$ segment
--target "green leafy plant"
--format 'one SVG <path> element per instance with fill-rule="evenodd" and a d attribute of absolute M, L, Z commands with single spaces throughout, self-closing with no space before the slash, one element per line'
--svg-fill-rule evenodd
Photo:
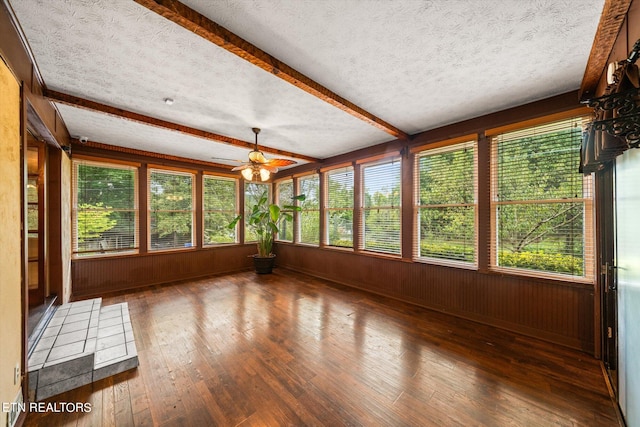
<path fill-rule="evenodd" d="M 109 206 L 105 206 L 99 202 L 93 205 L 87 204 L 80 204 L 78 207 L 77 221 L 78 239 L 81 243 L 88 239 L 101 237 L 103 233 L 114 228 L 117 222 L 115 219 L 110 219 L 113 212 Z"/>
<path fill-rule="evenodd" d="M 276 204 L 268 203 L 268 196 L 264 193 L 252 207 L 247 219 L 247 225 L 257 236 L 258 257 L 268 257 L 272 255 L 272 251 L 274 239 L 274 235 L 279 232 L 280 222 L 284 219 L 288 221 L 293 221 L 293 212 L 300 212 L 302 207 L 294 205 L 284 205 L 281 207 Z M 235 228 L 242 216 L 238 215 L 228 226 L 231 229 Z M 293 201 L 305 201 L 305 195 L 293 196 Z"/>
<path fill-rule="evenodd" d="M 583 275 L 583 258 L 567 254 L 547 253 L 540 251 L 514 252 L 502 251 L 499 254 L 499 266 L 511 267 L 570 274 L 579 276 Z"/>

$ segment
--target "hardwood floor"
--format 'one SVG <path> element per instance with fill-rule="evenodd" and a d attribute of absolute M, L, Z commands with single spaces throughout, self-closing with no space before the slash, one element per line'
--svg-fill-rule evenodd
<path fill-rule="evenodd" d="M 352 289 L 277 268 L 272 275 L 259 276 L 251 272 L 154 287 L 103 298 L 104 305 L 127 301 L 129 308 L 141 365 L 136 369 L 54 397 L 48 402 L 89 402 L 92 408 L 90 413 L 33 413 L 28 415 L 25 426 L 251 426 L 255 425 L 392 426 L 549 426 L 612 426 L 619 425 L 597 360 L 586 354 Z"/>

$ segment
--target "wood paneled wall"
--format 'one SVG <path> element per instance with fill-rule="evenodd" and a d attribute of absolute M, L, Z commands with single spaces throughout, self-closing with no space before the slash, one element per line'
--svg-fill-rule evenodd
<path fill-rule="evenodd" d="M 429 264 L 405 262 L 399 259 L 386 258 L 363 255 L 341 250 L 300 246 L 278 243 L 276 249 L 278 266 L 301 272 L 436 310 L 525 334 L 592 353 L 594 349 L 593 286 L 542 279 L 496 274 Z"/>
<path fill-rule="evenodd" d="M 256 252 L 255 244 L 248 245 L 235 245 L 210 248 L 126 256 L 79 259 L 72 261 L 73 297 L 99 296 L 109 292 L 137 288 L 145 286 L 195 278 L 210 275 L 228 273 L 247 269 L 251 267 L 253 261 L 249 256 Z"/>
<path fill-rule="evenodd" d="M 91 144 L 86 145 L 73 143 L 73 153 L 75 157 L 87 156 L 95 160 L 112 161 L 128 161 L 140 164 L 138 193 L 140 230 L 139 253 L 135 254 L 87 258 L 78 257 L 72 261 L 73 298 L 102 295 L 109 292 L 130 289 L 217 274 L 228 273 L 251 268 L 253 261 L 249 256 L 256 253 L 255 244 L 240 245 L 202 246 L 202 215 L 200 210 L 196 209 L 194 225 L 195 248 L 160 252 L 149 251 L 146 231 L 148 227 L 147 204 L 148 191 L 146 170 L 151 165 L 176 169 L 190 170 L 197 175 L 194 205 L 201 206 L 200 180 L 203 171 L 229 174 L 229 170 L 201 163 L 190 163 L 184 159 L 171 158 L 133 150 L 111 150 Z M 243 206 L 244 195 L 239 193 L 239 206 Z"/>
<path fill-rule="evenodd" d="M 403 254 L 402 259 L 336 249 L 322 246 L 314 247 L 277 243 L 277 265 L 426 307 L 543 339 L 595 354 L 595 313 L 594 284 L 582 283 L 492 272 L 490 266 L 491 221 L 490 198 L 490 152 L 485 130 L 526 122 L 538 122 L 546 117 L 571 111 L 584 114 L 588 110 L 580 108 L 577 92 L 572 92 L 424 132 L 413 137 L 411 141 L 394 141 L 324 160 L 322 167 L 326 168 L 398 150 L 405 152 L 416 146 L 426 146 L 466 135 L 478 135 L 478 270 L 458 268 L 412 261 L 413 234 L 413 199 L 403 197 Z M 277 179 L 296 175 L 315 169 L 318 165 L 304 165 L 278 174 Z M 411 195 L 413 191 L 413 175 L 410 170 L 403 174 L 402 193 Z M 410 155 L 402 169 L 411 169 L 412 161 Z"/>

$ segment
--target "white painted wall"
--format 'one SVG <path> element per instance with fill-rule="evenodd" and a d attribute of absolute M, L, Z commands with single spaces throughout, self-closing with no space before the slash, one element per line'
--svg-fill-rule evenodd
<path fill-rule="evenodd" d="M 631 149 L 617 159 L 616 164 L 616 258 L 618 286 L 618 362 L 619 402 L 628 427 L 640 426 L 640 214 L 640 149 Z"/>

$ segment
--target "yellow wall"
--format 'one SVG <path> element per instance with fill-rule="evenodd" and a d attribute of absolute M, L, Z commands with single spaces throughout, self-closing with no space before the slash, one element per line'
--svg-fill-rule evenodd
<path fill-rule="evenodd" d="M 0 402 L 12 403 L 20 390 L 20 384 L 14 384 L 14 367 L 20 365 L 22 350 L 21 337 L 22 317 L 21 288 L 21 190 L 20 167 L 21 156 L 20 147 L 20 88 L 16 80 L 0 57 L 0 208 L 0 250 L 2 254 L 0 258 Z M 6 425 L 7 414 L 0 411 L 0 426 Z"/>
<path fill-rule="evenodd" d="M 62 303 L 69 302 L 72 292 L 71 265 L 71 196 L 71 159 L 65 154 L 61 154 L 61 226 L 61 251 L 63 275 L 63 288 Z"/>

